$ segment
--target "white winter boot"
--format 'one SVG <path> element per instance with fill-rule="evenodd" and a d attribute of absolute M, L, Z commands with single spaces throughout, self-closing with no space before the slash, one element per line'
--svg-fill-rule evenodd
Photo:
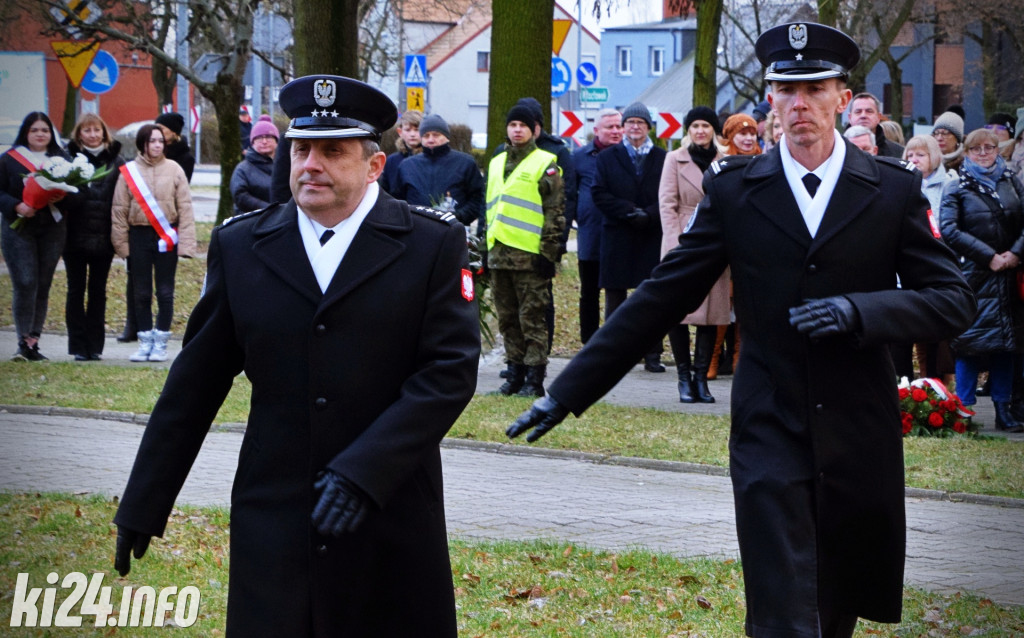
<path fill-rule="evenodd" d="M 154 344 L 154 330 L 148 331 L 140 331 L 137 333 L 139 345 L 137 352 L 130 356 L 130 361 L 135 362 L 143 362 L 148 361 Z"/>
<path fill-rule="evenodd" d="M 152 349 L 147 360 L 154 362 L 162 362 L 167 360 L 167 345 L 171 332 L 169 331 L 162 331 L 153 329 L 153 340 Z"/>

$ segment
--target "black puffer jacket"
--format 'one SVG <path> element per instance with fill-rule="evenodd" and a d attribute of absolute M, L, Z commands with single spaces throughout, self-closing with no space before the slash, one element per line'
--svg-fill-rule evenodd
<path fill-rule="evenodd" d="M 69 142 L 67 151 L 73 157 L 79 153 L 85 155 L 97 171 L 109 166 L 112 172 L 104 178 L 79 187 L 80 198 L 76 199 L 74 209 L 67 214 L 68 228 L 65 252 L 90 255 L 113 255 L 113 246 L 111 242 L 111 210 L 114 191 L 120 174 L 118 168 L 126 163 L 119 155 L 121 148 L 121 143 L 115 140 L 96 157 L 83 149 L 74 141 Z"/>
<path fill-rule="evenodd" d="M 961 270 L 977 298 L 978 310 L 973 325 L 951 343 L 955 351 L 961 357 L 997 352 L 1018 352 L 1024 350 L 1024 307 L 1015 290 L 1018 269 L 994 272 L 988 266 L 995 255 L 1009 250 L 1019 257 L 1024 256 L 1024 185 L 1006 170 L 997 183 L 998 199 L 980 192 L 975 183 L 963 177 L 947 184 L 943 191 L 940 213 L 940 228 L 943 239 L 961 258 Z"/>
<path fill-rule="evenodd" d="M 263 209 L 271 203 L 271 176 L 273 165 L 273 159 L 261 154 L 250 148 L 245 152 L 243 161 L 236 166 L 230 182 L 230 189 L 234 202 L 236 213 L 243 213 Z"/>

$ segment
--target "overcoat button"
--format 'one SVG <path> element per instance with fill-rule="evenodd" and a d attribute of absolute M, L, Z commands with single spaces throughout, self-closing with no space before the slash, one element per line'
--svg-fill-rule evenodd
<path fill-rule="evenodd" d="M 808 266 L 808 272 L 813 274 L 817 272 L 817 266 L 814 264 L 812 264 Z"/>
<path fill-rule="evenodd" d="M 328 402 L 326 398 L 320 397 L 315 400 L 314 405 L 317 410 L 325 410 L 328 406 Z"/>
<path fill-rule="evenodd" d="M 824 406 L 821 404 L 817 404 L 815 407 L 815 411 L 820 414 L 824 411 Z"/>
<path fill-rule="evenodd" d="M 328 550 L 326 545 L 320 544 L 322 545 L 317 546 L 316 549 L 317 553 L 321 555 L 325 555 L 326 554 Z"/>
<path fill-rule="evenodd" d="M 321 337 L 327 334 L 327 327 L 323 324 L 318 324 L 315 328 L 315 332 L 316 336 Z"/>

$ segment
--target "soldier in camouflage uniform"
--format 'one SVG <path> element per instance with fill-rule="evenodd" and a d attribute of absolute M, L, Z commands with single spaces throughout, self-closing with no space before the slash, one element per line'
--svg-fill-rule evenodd
<path fill-rule="evenodd" d="M 533 132 L 537 122 L 529 108 L 516 104 L 507 115 L 508 149 L 494 158 L 489 165 L 487 192 L 487 263 L 491 278 L 491 287 L 500 330 L 504 340 L 509 371 L 506 381 L 499 390 L 500 394 L 540 397 L 544 395 L 543 380 L 546 372 L 548 345 L 548 330 L 545 318 L 545 309 L 550 301 L 549 283 L 562 253 L 565 224 L 563 213 L 564 190 L 555 155 L 537 148 Z"/>

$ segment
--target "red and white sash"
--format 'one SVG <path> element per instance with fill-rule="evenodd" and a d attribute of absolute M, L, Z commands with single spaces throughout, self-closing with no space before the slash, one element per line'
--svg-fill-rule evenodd
<path fill-rule="evenodd" d="M 178 234 L 166 217 L 159 204 L 140 172 L 137 163 L 133 161 L 120 166 L 120 171 L 125 179 L 127 186 L 142 209 L 148 220 L 159 236 L 158 246 L 159 252 L 169 252 L 178 242 Z"/>
<path fill-rule="evenodd" d="M 8 150 L 8 154 L 31 173 L 35 172 L 40 168 L 37 166 L 23 154 L 19 150 L 20 147 L 14 147 Z"/>

